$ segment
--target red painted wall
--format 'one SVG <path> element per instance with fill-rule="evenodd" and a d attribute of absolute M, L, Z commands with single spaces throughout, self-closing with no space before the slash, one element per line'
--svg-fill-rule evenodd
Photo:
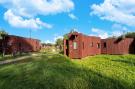
<path fill-rule="evenodd" d="M 82 48 L 82 57 L 84 57 L 92 55 L 100 54 L 101 52 L 101 41 L 99 37 L 87 36 L 83 35 L 82 46 L 85 46 L 83 47 Z M 100 47 L 98 49 L 98 43 Z"/>
<path fill-rule="evenodd" d="M 135 42 L 133 38 L 126 38 L 118 41 L 117 39 L 113 38 L 109 39 L 103 39 L 101 42 L 101 53 L 104 54 L 127 54 L 134 53 L 135 49 Z M 104 45 L 106 42 L 106 47 L 104 47 Z"/>
<path fill-rule="evenodd" d="M 33 39 L 21 37 L 17 36 L 9 35 L 5 37 L 7 38 L 0 43 L 2 46 L 3 42 L 6 49 L 6 53 L 9 54 L 13 52 L 13 51 L 20 52 L 35 52 L 40 50 L 41 46 L 40 41 L 36 39 Z M 1 49 L 2 47 L 3 46 L 0 47 Z"/>

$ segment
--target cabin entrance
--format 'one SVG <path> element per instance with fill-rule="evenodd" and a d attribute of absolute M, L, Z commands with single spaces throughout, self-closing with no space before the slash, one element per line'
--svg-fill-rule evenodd
<path fill-rule="evenodd" d="M 134 39 L 129 48 L 129 53 L 131 54 L 135 54 L 135 39 Z"/>
<path fill-rule="evenodd" d="M 70 41 L 70 50 L 69 48 L 70 52 L 70 56 L 75 59 L 79 58 L 80 57 L 79 52 L 79 38 L 77 34 L 72 34 L 69 39 Z"/>
<path fill-rule="evenodd" d="M 66 55 L 69 56 L 69 43 L 67 39 L 66 42 Z"/>

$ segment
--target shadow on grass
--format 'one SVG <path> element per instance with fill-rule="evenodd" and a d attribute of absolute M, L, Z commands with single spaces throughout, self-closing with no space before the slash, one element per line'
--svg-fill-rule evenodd
<path fill-rule="evenodd" d="M 117 80 L 103 75 L 94 71 L 75 64 L 67 58 L 61 55 L 56 54 L 54 55 L 49 55 L 51 56 L 43 55 L 38 59 L 32 61 L 25 64 L 20 63 L 16 65 L 11 65 L 3 67 L 0 68 L 0 89 L 134 89 L 134 87 L 132 86 L 130 86 L 122 81 Z"/>
<path fill-rule="evenodd" d="M 132 66 L 135 66 L 135 62 L 130 60 L 111 60 L 117 62 L 125 63 Z"/>

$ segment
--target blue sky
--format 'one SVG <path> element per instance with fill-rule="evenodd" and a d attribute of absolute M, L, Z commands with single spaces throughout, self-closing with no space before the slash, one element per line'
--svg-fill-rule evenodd
<path fill-rule="evenodd" d="M 1 28 L 5 29 L 8 33 L 12 35 L 16 35 L 26 37 L 30 37 L 30 29 L 32 38 L 36 38 L 41 40 L 43 42 L 51 42 L 53 43 L 57 38 L 61 38 L 64 34 L 69 32 L 73 28 L 77 29 L 78 32 L 81 32 L 88 35 L 100 36 L 102 38 L 106 38 L 110 36 L 116 36 L 120 35 L 124 32 L 126 32 L 135 31 L 135 1 L 133 0 L 121 0 L 0 0 L 0 28 Z"/>

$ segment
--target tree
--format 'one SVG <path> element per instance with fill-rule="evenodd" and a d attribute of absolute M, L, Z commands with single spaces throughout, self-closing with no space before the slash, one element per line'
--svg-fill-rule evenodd
<path fill-rule="evenodd" d="M 121 40 L 125 38 L 135 38 L 135 32 L 128 32 L 125 34 L 120 35 L 122 36 L 117 37 L 117 39 Z"/>
<path fill-rule="evenodd" d="M 0 39 L 3 40 L 6 35 L 8 35 L 8 33 L 7 33 L 2 29 L 0 29 Z"/>
<path fill-rule="evenodd" d="M 55 46 L 61 51 L 63 51 L 63 40 L 64 39 L 60 38 L 56 40 Z"/>
<path fill-rule="evenodd" d="M 66 34 L 62 37 L 67 40 L 70 38 L 68 38 L 68 34 Z"/>
<path fill-rule="evenodd" d="M 60 51 L 61 52 L 63 52 L 63 45 L 64 47 L 63 43 L 64 45 L 63 40 L 64 39 L 68 40 L 69 39 L 68 35 L 71 33 L 77 32 L 74 30 L 76 29 L 70 29 L 72 30 L 68 33 L 64 35 L 63 34 L 63 39 L 61 38 L 57 39 L 55 45 Z"/>
<path fill-rule="evenodd" d="M 0 49 L 2 53 L 2 56 L 6 55 L 5 54 L 5 48 L 6 50 L 5 43 L 5 39 L 6 35 L 7 35 L 9 34 L 2 29 L 0 29 L 0 39 L 1 41 L 0 45 L 1 43 L 1 48 Z"/>
<path fill-rule="evenodd" d="M 64 35 L 63 38 L 67 40 L 69 39 L 68 34 L 72 33 L 77 32 L 76 29 L 71 29 L 70 32 Z"/>
<path fill-rule="evenodd" d="M 125 37 L 128 38 L 135 38 L 135 32 L 129 32 L 125 34 Z"/>

